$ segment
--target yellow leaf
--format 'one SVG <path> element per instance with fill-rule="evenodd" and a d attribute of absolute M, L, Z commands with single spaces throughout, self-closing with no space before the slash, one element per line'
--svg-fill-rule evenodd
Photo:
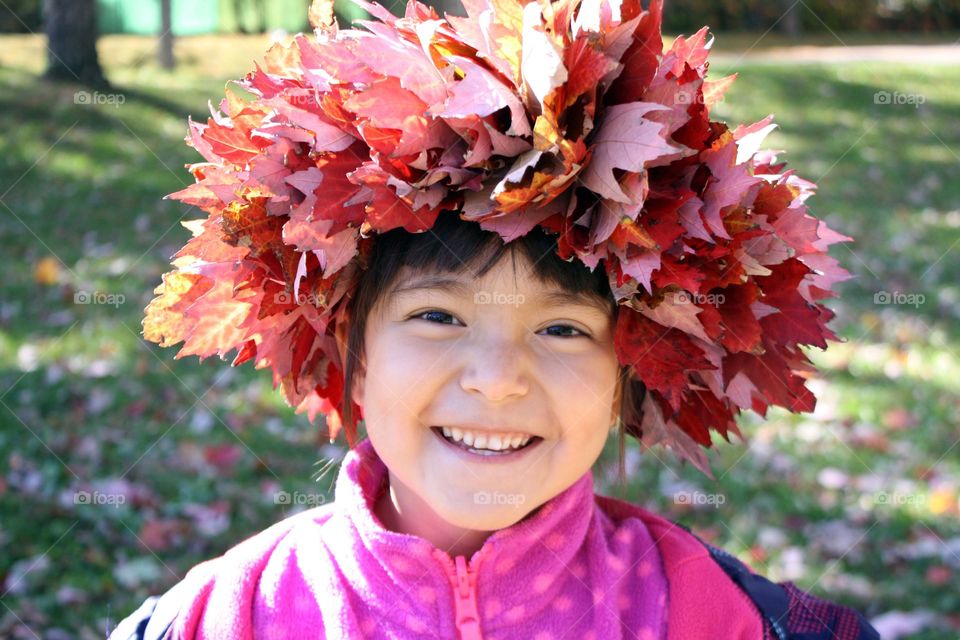
<path fill-rule="evenodd" d="M 334 11 L 334 4 L 333 0 L 313 0 L 308 10 L 308 19 L 310 24 L 313 28 L 330 29 L 336 24 L 336 19 Z"/>
<path fill-rule="evenodd" d="M 928 499 L 930 512 L 935 515 L 943 515 L 956 509 L 957 499 L 951 490 L 939 489 L 931 492 Z"/>
<path fill-rule="evenodd" d="M 60 263 L 55 257 L 47 256 L 37 262 L 34 269 L 34 278 L 37 283 L 50 286 L 58 282 L 61 271 Z"/>

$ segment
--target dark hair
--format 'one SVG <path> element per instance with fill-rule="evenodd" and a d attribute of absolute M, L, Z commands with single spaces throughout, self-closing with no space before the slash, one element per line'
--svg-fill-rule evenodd
<path fill-rule="evenodd" d="M 456 211 L 442 211 L 432 229 L 415 234 L 400 228 L 375 236 L 366 265 L 358 271 L 347 310 L 349 324 L 345 367 L 343 424 L 353 424 L 352 398 L 353 380 L 359 368 L 358 355 L 364 353 L 364 338 L 367 318 L 379 299 L 393 287 L 402 269 L 407 266 L 415 273 L 459 273 L 480 263 L 475 275 L 482 276 L 497 263 L 508 250 L 516 268 L 516 251 L 520 250 L 532 266 L 534 274 L 542 283 L 554 285 L 573 294 L 581 294 L 608 303 L 614 322 L 620 309 L 611 291 L 607 274 L 602 262 L 592 271 L 579 261 L 566 262 L 557 255 L 557 236 L 548 234 L 539 225 L 525 235 L 505 244 L 497 232 L 483 230 L 477 222 L 462 220 Z M 626 425 L 638 425 L 642 403 L 646 390 L 643 383 L 630 375 L 630 367 L 621 367 L 619 374 L 621 397 L 617 423 L 619 437 L 618 480 L 622 484 L 625 478 L 624 459 L 626 435 L 640 436 Z"/>

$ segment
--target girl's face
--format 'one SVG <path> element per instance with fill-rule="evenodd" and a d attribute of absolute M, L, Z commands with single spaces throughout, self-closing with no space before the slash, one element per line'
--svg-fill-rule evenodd
<path fill-rule="evenodd" d="M 469 268 L 462 274 L 415 275 L 409 269 L 401 273 L 393 290 L 382 296 L 367 320 L 363 365 L 356 381 L 354 399 L 362 407 L 368 436 L 390 473 L 390 481 L 400 503 L 424 505 L 449 526 L 487 532 L 510 526 L 570 486 L 596 462 L 617 416 L 619 366 L 613 347 L 614 326 L 609 304 L 576 298 L 536 280 L 526 259 L 517 251 L 515 273 L 509 251 L 480 279 Z M 454 450 L 431 426 L 475 425 L 474 431 L 515 432 L 538 436 L 544 440 L 521 455 L 512 454 L 490 465 L 489 458 Z"/>

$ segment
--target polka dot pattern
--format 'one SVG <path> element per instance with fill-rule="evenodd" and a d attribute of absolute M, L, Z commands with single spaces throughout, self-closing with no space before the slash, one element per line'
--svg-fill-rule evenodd
<path fill-rule="evenodd" d="M 403 555 L 395 554 L 389 557 L 389 562 L 390 566 L 400 573 L 410 573 L 412 570 L 412 562 Z"/>
<path fill-rule="evenodd" d="M 478 565 L 477 604 L 485 640 L 607 640 L 611 638 L 659 640 L 660 617 L 666 602 L 657 589 L 660 563 L 655 551 L 650 553 L 653 540 L 639 519 L 624 518 L 621 511 L 601 511 L 600 502 L 591 502 L 591 484 L 585 481 L 570 493 L 574 499 L 550 501 L 518 527 L 508 527 L 494 535 Z M 418 544 L 390 535 L 335 547 L 324 539 L 335 562 L 351 552 L 365 556 L 354 566 L 363 571 L 362 581 L 353 581 L 347 571 L 330 570 L 323 575 L 327 595 L 339 594 L 342 602 L 320 599 L 299 585 L 282 600 L 285 632 L 300 624 L 299 633 L 323 624 L 328 633 L 342 623 L 342 637 L 413 639 L 454 636 L 455 593 L 446 571 L 451 568 L 430 544 Z M 371 482 L 379 481 L 384 471 L 370 464 Z M 369 530 L 366 524 L 350 531 L 354 537 Z M 322 604 L 324 620 L 314 622 Z M 379 572 L 367 576 L 367 565 Z M 297 612 L 310 606 L 300 619 Z M 340 497 L 354 498 L 343 490 Z"/>
<path fill-rule="evenodd" d="M 564 543 L 566 538 L 562 533 L 558 532 L 553 532 L 548 535 L 544 541 L 544 544 L 550 549 L 555 551 L 559 549 Z"/>
<path fill-rule="evenodd" d="M 618 557 L 610 554 L 607 558 L 607 564 L 609 568 L 618 573 L 622 573 L 625 567 L 624 561 Z"/>
<path fill-rule="evenodd" d="M 533 591 L 536 593 L 543 593 L 548 589 L 553 579 L 550 574 L 540 574 L 533 580 Z"/>
<path fill-rule="evenodd" d="M 653 564 L 648 560 L 643 560 L 637 565 L 636 574 L 639 578 L 644 578 L 651 574 L 653 570 Z"/>
<path fill-rule="evenodd" d="M 614 536 L 615 540 L 623 544 L 627 545 L 633 542 L 634 538 L 634 534 L 632 529 L 626 528 L 620 528 Z"/>
<path fill-rule="evenodd" d="M 506 611 L 504 615 L 505 619 L 509 622 L 514 623 L 518 622 L 519 620 L 523 618 L 525 611 L 525 607 L 522 605 L 518 605 Z"/>
<path fill-rule="evenodd" d="M 570 569 L 571 573 L 578 579 L 583 580 L 586 576 L 586 568 L 582 562 L 576 562 Z"/>
<path fill-rule="evenodd" d="M 315 606 L 315 601 L 311 598 L 301 593 L 296 596 L 293 603 L 294 610 L 299 613 L 303 613 L 312 610 Z"/>
<path fill-rule="evenodd" d="M 431 587 L 427 586 L 421 586 L 417 592 L 418 597 L 420 601 L 426 604 L 433 604 L 436 600 L 437 595 L 435 589 Z"/>
<path fill-rule="evenodd" d="M 504 575 L 510 573 L 515 566 L 516 562 L 514 558 L 508 557 L 503 557 L 496 562 L 495 571 L 498 575 Z"/>
<path fill-rule="evenodd" d="M 407 616 L 406 623 L 409 629 L 416 633 L 424 633 L 427 629 L 427 625 L 421 620 L 415 616 Z"/>

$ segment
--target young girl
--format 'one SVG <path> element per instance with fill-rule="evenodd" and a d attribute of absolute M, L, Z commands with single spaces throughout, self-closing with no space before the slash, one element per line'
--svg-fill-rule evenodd
<path fill-rule="evenodd" d="M 718 88 L 703 85 L 706 48 L 701 34 L 661 52 L 658 2 L 644 12 L 637 3 L 467 4 L 468 17 L 443 20 L 414 1 L 401 21 L 376 5 L 363 5 L 382 21 L 365 23 L 373 36 L 320 24 L 316 38 L 273 49 L 265 66 L 242 83 L 259 99 L 246 102 L 229 96 L 220 107 L 229 115 L 192 128 L 191 142 L 210 162 L 192 166 L 198 183 L 176 196 L 208 211 L 147 310 L 144 335 L 165 345 L 186 341 L 180 355 L 238 352 L 234 365 L 250 359 L 272 370 L 291 404 L 326 415 L 331 441 L 343 426 L 350 446 L 337 476 L 334 502 L 287 518 L 193 569 L 170 592 L 151 598 L 119 625 L 110 638 L 374 638 L 551 639 L 876 638 L 859 613 L 764 579 L 678 525 L 632 504 L 595 494 L 592 470 L 612 429 L 619 433 L 621 460 L 627 434 L 662 442 L 699 464 L 712 429 L 725 435 L 738 408 L 810 408 L 798 371 L 805 361 L 782 327 L 787 319 L 806 345 L 830 336 L 821 299 L 841 272 L 823 251 L 840 237 L 803 211 L 810 186 L 754 154 L 766 122 L 731 132 L 706 118 Z"/>

